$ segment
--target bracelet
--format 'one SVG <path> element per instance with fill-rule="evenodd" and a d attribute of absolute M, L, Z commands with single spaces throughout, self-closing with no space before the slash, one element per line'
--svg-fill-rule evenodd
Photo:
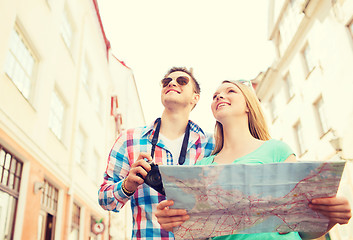
<path fill-rule="evenodd" d="M 125 185 L 126 177 L 123 181 L 122 185 L 122 189 L 125 194 L 129 196 L 134 195 L 132 194 L 136 191 L 130 191 L 125 188 Z"/>

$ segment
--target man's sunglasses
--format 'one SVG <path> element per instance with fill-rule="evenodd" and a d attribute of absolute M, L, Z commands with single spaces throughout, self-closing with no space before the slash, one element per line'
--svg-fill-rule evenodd
<path fill-rule="evenodd" d="M 181 86 L 187 85 L 189 82 L 189 78 L 185 76 L 180 76 L 176 78 L 176 82 Z M 162 79 L 161 83 L 163 87 L 164 88 L 168 86 L 169 84 L 173 79 L 170 77 Z"/>

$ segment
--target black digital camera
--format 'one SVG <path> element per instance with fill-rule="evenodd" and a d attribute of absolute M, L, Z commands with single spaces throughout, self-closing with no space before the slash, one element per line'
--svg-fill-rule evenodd
<path fill-rule="evenodd" d="M 158 165 L 153 163 L 154 162 L 147 162 L 150 164 L 151 168 L 151 169 L 147 174 L 146 178 L 143 178 L 141 174 L 137 173 L 138 176 L 142 178 L 147 185 L 154 189 L 158 192 L 163 195 L 165 195 L 164 186 L 163 188 L 162 178 L 159 169 Z"/>

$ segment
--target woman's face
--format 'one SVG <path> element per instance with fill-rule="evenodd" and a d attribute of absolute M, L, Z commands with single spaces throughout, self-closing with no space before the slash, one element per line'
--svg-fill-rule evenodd
<path fill-rule="evenodd" d="M 213 100 L 211 106 L 212 112 L 217 121 L 222 122 L 223 118 L 242 116 L 247 116 L 248 110 L 244 96 L 240 89 L 236 85 L 232 83 L 226 83 L 221 84 L 216 91 L 213 96 Z"/>

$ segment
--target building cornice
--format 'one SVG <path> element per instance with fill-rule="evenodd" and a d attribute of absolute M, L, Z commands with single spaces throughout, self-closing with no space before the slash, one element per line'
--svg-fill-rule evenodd
<path fill-rule="evenodd" d="M 93 2 L 94 7 L 97 15 L 98 20 L 102 34 L 105 44 L 106 48 L 107 59 L 109 62 L 109 51 L 111 47 L 110 42 L 107 38 L 105 33 L 103 25 L 99 11 L 99 9 L 98 5 L 97 0 L 92 0 Z"/>

